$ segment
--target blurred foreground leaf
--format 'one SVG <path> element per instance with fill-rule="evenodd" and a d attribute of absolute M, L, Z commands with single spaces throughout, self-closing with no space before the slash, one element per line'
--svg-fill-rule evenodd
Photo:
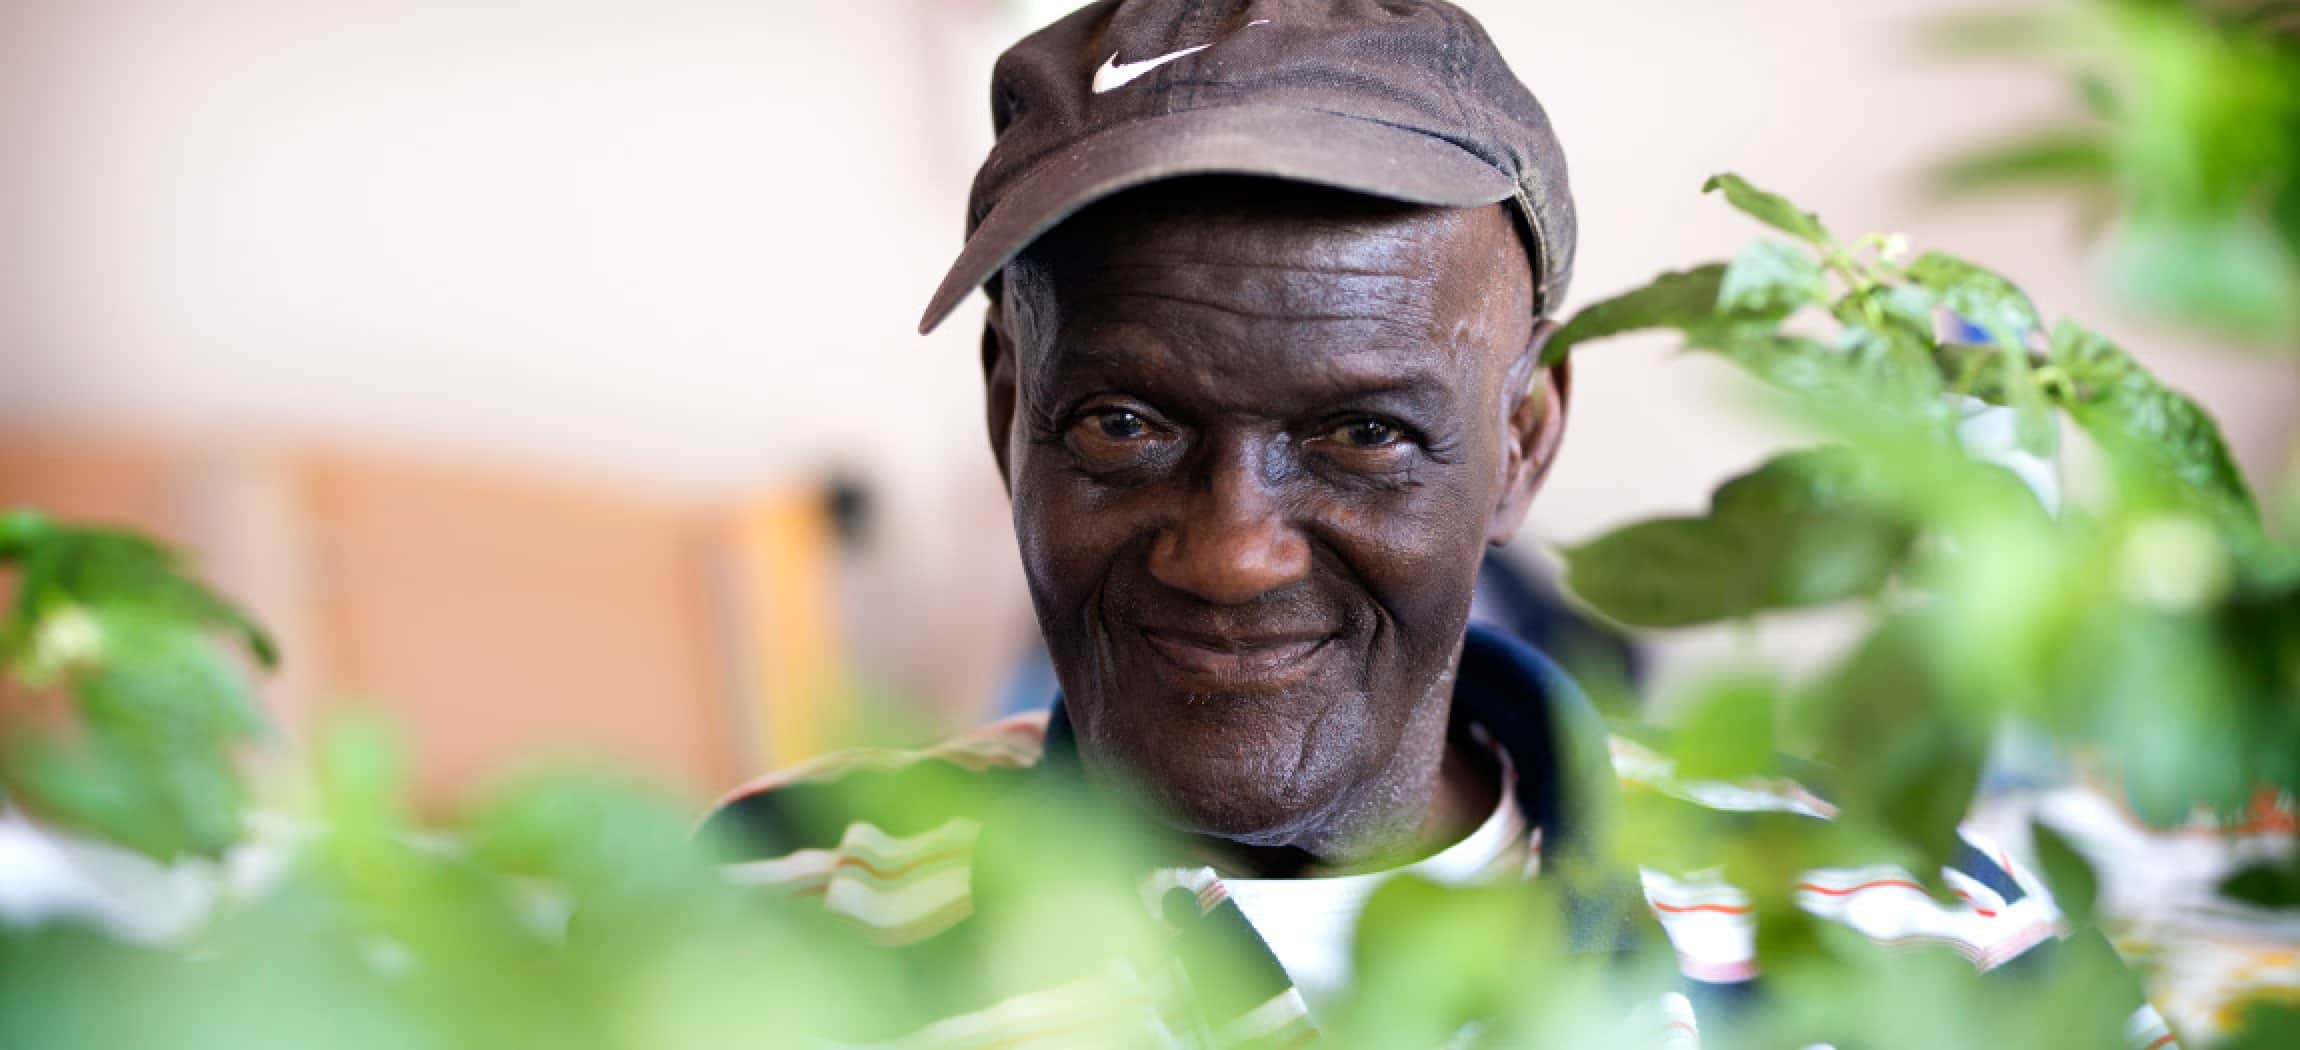
<path fill-rule="evenodd" d="M 1938 165 L 1931 177 L 1938 188 L 1948 193 L 1961 194 L 2039 184 L 2074 189 L 2106 189 L 2114 169 L 2114 157 L 2106 137 L 2098 131 L 2054 127 L 2025 133 L 2003 144 L 1974 150 Z"/>
<path fill-rule="evenodd" d="M 1657 627 L 1694 624 L 1766 610 L 1806 607 L 1873 592 L 1890 577 L 1909 545 L 1909 529 L 1865 500 L 1861 467 L 1846 449 L 1825 449 L 1787 454 L 1727 483 L 1716 492 L 1710 512 L 1701 518 L 1660 519 L 1633 525 L 1565 551 L 1568 587 L 1609 617 L 1631 625 Z"/>
<path fill-rule="evenodd" d="M 2076 850 L 2054 829 L 2039 823 L 2032 825 L 2034 848 L 2046 882 L 2051 887 L 2054 901 L 2073 924 L 2087 925 L 2093 921 L 2097 896 L 2097 880 L 2089 860 Z"/>
<path fill-rule="evenodd" d="M 2052 331 L 2052 360 L 2067 373 L 2074 387 L 2063 403 L 2072 418 L 2108 453 L 2125 481 L 2145 486 L 2144 494 L 2168 498 L 2177 505 L 2199 511 L 2248 540 L 2257 536 L 2261 524 L 2252 494 L 2229 453 L 2217 424 L 2195 402 L 2159 383 L 2116 344 L 2074 322 L 2064 321 Z"/>
<path fill-rule="evenodd" d="M 17 733 L 0 753 L 0 781 L 13 801 L 44 817 L 165 860 L 184 854 L 218 856 L 239 837 L 243 791 L 235 764 L 235 746 L 261 732 L 262 721 L 240 664 L 215 638 L 220 633 L 240 642 L 257 663 L 269 667 L 277 658 L 271 640 L 246 614 L 190 576 L 177 552 L 130 532 L 60 525 L 33 511 L 17 510 L 0 517 L 0 567 L 15 569 L 15 600 L 0 624 L 0 671 L 31 690 L 63 692 L 75 701 L 68 723 Z"/>
<path fill-rule="evenodd" d="M 2291 909 L 2300 906 L 2300 864 L 2286 861 L 2281 863 L 2263 863 L 2248 867 L 2230 876 L 2221 883 L 2220 893 L 2227 898 L 2265 909 Z"/>
<path fill-rule="evenodd" d="M 2300 1004 L 2269 1000 L 2252 1003 L 2241 1012 L 2232 1037 L 2217 1045 L 2226 1050 L 2281 1050 L 2300 1045 Z"/>
<path fill-rule="evenodd" d="M 2064 118 L 1965 152 L 1934 169 L 1933 184 L 1952 194 L 2043 187 L 2062 189 L 2110 221 L 2090 224 L 2105 235 L 2103 272 L 2118 300 L 2206 331 L 2293 348 L 2300 345 L 2300 33 L 2293 32 L 2288 4 L 2271 2 L 2169 3 L 2150 0 L 2093 0 L 2035 11 L 1970 13 L 1934 20 L 1928 35 L 1947 54 L 2016 60 L 2060 72 L 2069 82 L 2071 103 Z"/>
<path fill-rule="evenodd" d="M 1776 765 L 1775 706 L 1778 684 L 1761 678 L 1735 677 L 1709 683 L 1694 695 L 1683 717 L 1678 722 L 1672 750 L 1677 775 L 1688 779 L 1729 781 L 1771 773 Z"/>

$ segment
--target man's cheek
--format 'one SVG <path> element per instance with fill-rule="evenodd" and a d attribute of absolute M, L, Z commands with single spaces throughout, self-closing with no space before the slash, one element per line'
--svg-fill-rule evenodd
<path fill-rule="evenodd" d="M 1090 501 L 1074 487 L 1046 477 L 1044 469 L 1019 474 L 1015 495 L 1018 549 L 1034 591 L 1057 606 L 1053 611 L 1068 618 L 1083 611 L 1079 607 L 1106 574 L 1105 547 L 1094 524 L 1100 519 Z"/>
<path fill-rule="evenodd" d="M 1385 597 L 1385 603 L 1421 605 L 1443 601 L 1466 572 L 1472 572 L 1482 553 L 1482 534 L 1464 526 L 1465 509 L 1475 496 L 1455 490 L 1380 507 L 1354 509 L 1330 519 L 1337 534 L 1359 551 L 1357 570 L 1370 589 Z"/>

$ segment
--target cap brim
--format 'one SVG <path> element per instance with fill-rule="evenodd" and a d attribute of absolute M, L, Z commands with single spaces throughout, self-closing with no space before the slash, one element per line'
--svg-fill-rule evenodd
<path fill-rule="evenodd" d="M 1228 174 L 1272 177 L 1432 206 L 1470 207 L 1508 200 L 1518 191 L 1511 177 L 1452 143 L 1423 133 L 1329 112 L 1278 106 L 1236 106 L 1197 110 L 1137 120 L 1108 129 L 1044 159 L 1021 177 L 975 229 L 931 300 L 920 322 L 921 335 L 934 329 L 972 292 L 1039 236 L 1093 202 L 1147 182 L 1187 175 Z"/>

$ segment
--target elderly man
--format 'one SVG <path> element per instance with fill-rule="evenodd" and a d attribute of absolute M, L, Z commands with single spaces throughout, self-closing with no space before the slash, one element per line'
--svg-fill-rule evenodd
<path fill-rule="evenodd" d="M 743 877 L 812 894 L 888 943 L 919 945 L 954 934 L 983 909 L 968 887 L 997 818 L 935 807 L 954 777 L 1024 796 L 1037 780 L 1070 776 L 1179 837 L 1143 872 L 1266 949 L 1273 981 L 1242 998 L 1223 1042 L 1297 1035 L 1346 995 L 1357 912 L 1375 885 L 1404 871 L 1455 884 L 1517 881 L 1588 859 L 1616 792 L 1603 728 L 1573 686 L 1541 655 L 1467 619 L 1482 551 L 1513 537 L 1559 448 L 1570 399 L 1569 369 L 1541 358 L 1571 267 L 1576 231 L 1562 152 L 1543 111 L 1471 18 L 1445 3 L 1129 0 L 1094 4 L 1019 43 L 997 63 L 992 94 L 997 140 L 973 187 L 966 244 L 922 320 L 931 329 L 977 287 L 992 294 L 982 347 L 987 435 L 1008 490 L 1029 590 L 1062 687 L 1043 721 L 1013 721 L 918 755 L 830 759 L 737 792 L 713 822 L 747 847 Z M 1811 876 L 1811 908 L 1882 938 L 1945 941 L 1990 966 L 2048 938 L 2058 919 L 2043 896 L 1973 850 L 1961 909 L 1871 873 Z M 1747 901 L 1724 886 L 1652 873 L 1624 899 L 1600 869 L 1568 895 L 1580 947 L 1623 948 L 1659 919 L 1696 990 L 1733 988 L 1753 977 Z M 1827 807 L 1799 791 L 1706 792 L 1672 782 L 1654 757 L 1619 744 L 1611 757 L 1652 788 L 1740 807 L 1820 814 Z M 923 1034 L 1033 1033 L 1033 1008 L 994 998 L 948 1004 L 954 1019 Z M 830 793 L 904 800 L 902 821 L 826 807 Z"/>

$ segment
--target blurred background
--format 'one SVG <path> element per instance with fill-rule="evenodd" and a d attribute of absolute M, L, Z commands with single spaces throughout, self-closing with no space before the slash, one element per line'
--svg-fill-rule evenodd
<path fill-rule="evenodd" d="M 294 5 L 234 0 L 10 0 L 0 7 L 0 503 L 149 529 L 195 550 L 205 571 L 278 630 L 289 659 L 265 695 L 290 744 L 332 709 L 386 709 L 411 728 L 425 796 L 450 802 L 516 757 L 582 754 L 640 768 L 695 799 L 838 742 L 878 711 L 912 709 L 930 726 L 962 727 L 998 710 L 1035 635 L 979 417 L 978 301 L 928 339 L 912 326 L 958 242 L 967 184 L 989 141 L 986 78 L 1000 49 L 1071 5 L 1017 0 L 846 0 L 840 3 L 353 0 Z M 1537 3 L 1466 0 L 1548 108 L 1567 147 L 1583 231 L 1569 310 L 1694 261 L 1731 256 L 1752 229 L 1698 189 L 1712 171 L 1738 170 L 1850 229 L 1888 230 L 1995 265 L 2054 315 L 2086 317 L 2216 414 L 2256 482 L 2285 476 L 2300 390 L 2300 358 L 2213 344 L 2137 316 L 2090 278 L 2076 204 L 2056 193 L 1943 203 L 1920 173 L 1964 146 L 2017 133 L 2065 106 L 2066 85 L 2049 70 L 1943 61 L 1912 46 L 1913 25 L 1966 0 Z M 1565 452 L 1513 553 L 1525 561 L 1633 518 L 1698 510 L 1713 485 L 1794 436 L 1751 407 L 1749 380 L 1654 337 L 1583 355 Z M 1759 631 L 1682 632 L 1650 640 L 1654 689 L 1693 666 L 1757 652 L 1793 663 L 1826 655 L 1832 625 L 1795 616 Z"/>

